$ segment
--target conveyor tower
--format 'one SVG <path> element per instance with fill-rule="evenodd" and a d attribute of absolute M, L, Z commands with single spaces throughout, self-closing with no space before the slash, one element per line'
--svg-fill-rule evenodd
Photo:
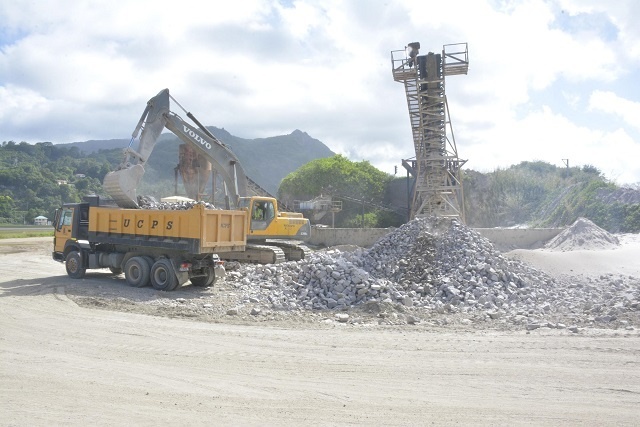
<path fill-rule="evenodd" d="M 464 222 L 464 203 L 463 188 L 460 171 L 466 161 L 459 158 L 449 114 L 445 88 L 445 76 L 467 74 L 468 70 L 468 47 L 466 43 L 444 45 L 441 53 L 430 52 L 425 55 L 419 55 L 420 44 L 416 42 L 409 44 L 405 49 L 391 52 L 393 79 L 404 84 L 415 151 L 415 158 L 401 161 L 410 176 L 410 218 L 433 216 L 456 217 Z"/>

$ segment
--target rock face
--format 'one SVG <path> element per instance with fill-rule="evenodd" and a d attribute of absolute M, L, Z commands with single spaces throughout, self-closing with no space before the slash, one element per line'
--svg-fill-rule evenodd
<path fill-rule="evenodd" d="M 581 217 L 576 220 L 572 225 L 554 238 L 545 245 L 545 249 L 561 251 L 612 249 L 620 245 L 618 238 L 595 224 L 589 220 Z"/>

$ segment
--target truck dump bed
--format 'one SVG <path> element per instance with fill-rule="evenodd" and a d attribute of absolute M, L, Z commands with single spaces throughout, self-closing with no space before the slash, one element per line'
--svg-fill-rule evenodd
<path fill-rule="evenodd" d="M 89 212 L 89 241 L 110 244 L 164 248 L 174 251 L 183 251 L 194 254 L 218 253 L 244 250 L 246 245 L 246 211 L 217 210 L 207 209 L 199 204 L 188 210 L 160 210 L 126 209 L 111 207 L 90 207 Z"/>

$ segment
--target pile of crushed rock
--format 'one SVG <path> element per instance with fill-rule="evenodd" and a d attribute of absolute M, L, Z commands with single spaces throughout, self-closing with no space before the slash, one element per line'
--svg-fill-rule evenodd
<path fill-rule="evenodd" d="M 524 325 L 529 329 L 545 326 L 562 327 L 592 323 L 596 321 L 611 322 L 640 309 L 640 284 L 632 281 L 603 277 L 602 282 L 582 284 L 560 283 L 546 274 L 519 261 L 509 259 L 496 250 L 486 238 L 455 220 L 443 218 L 424 218 L 411 221 L 382 238 L 371 248 L 346 252 L 331 250 L 314 252 L 302 261 L 271 265 L 244 265 L 241 271 L 228 273 L 240 293 L 242 302 L 276 310 L 335 310 L 340 313 L 359 307 L 366 308 L 374 305 L 399 307 L 412 313 L 412 320 L 435 313 L 462 314 L 466 319 L 499 320 L 508 323 Z"/>
<path fill-rule="evenodd" d="M 158 210 L 188 210 L 192 208 L 197 205 L 203 205 L 207 209 L 218 209 L 212 204 L 207 202 L 201 201 L 198 202 L 194 201 L 189 201 L 167 202 L 157 201 L 154 197 L 150 196 L 138 196 L 138 204 L 141 209 Z"/>
<path fill-rule="evenodd" d="M 547 243 L 544 248 L 557 251 L 590 250 L 613 249 L 620 245 L 618 238 L 614 235 L 601 228 L 588 219 L 580 217 L 570 226 Z"/>
<path fill-rule="evenodd" d="M 636 204 L 640 203 L 640 189 L 621 187 L 623 188 L 617 188 L 614 190 L 607 188 L 602 188 L 597 191 L 597 197 L 604 203 L 611 204 L 615 203 L 628 204 Z"/>

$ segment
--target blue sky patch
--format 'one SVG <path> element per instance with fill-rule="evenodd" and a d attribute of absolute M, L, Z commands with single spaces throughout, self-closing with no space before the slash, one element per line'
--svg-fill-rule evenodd
<path fill-rule="evenodd" d="M 5 27 L 0 27 L 0 49 L 14 44 L 21 39 L 25 37 L 27 33 L 24 31 L 16 31 L 10 30 Z"/>
<path fill-rule="evenodd" d="M 586 33 L 590 33 L 606 41 L 615 41 L 618 37 L 618 28 L 609 20 L 608 16 L 603 13 L 595 13 L 591 14 L 581 13 L 575 15 L 571 15 L 561 10 L 557 15 L 554 23 L 552 27 L 571 34 Z"/>

